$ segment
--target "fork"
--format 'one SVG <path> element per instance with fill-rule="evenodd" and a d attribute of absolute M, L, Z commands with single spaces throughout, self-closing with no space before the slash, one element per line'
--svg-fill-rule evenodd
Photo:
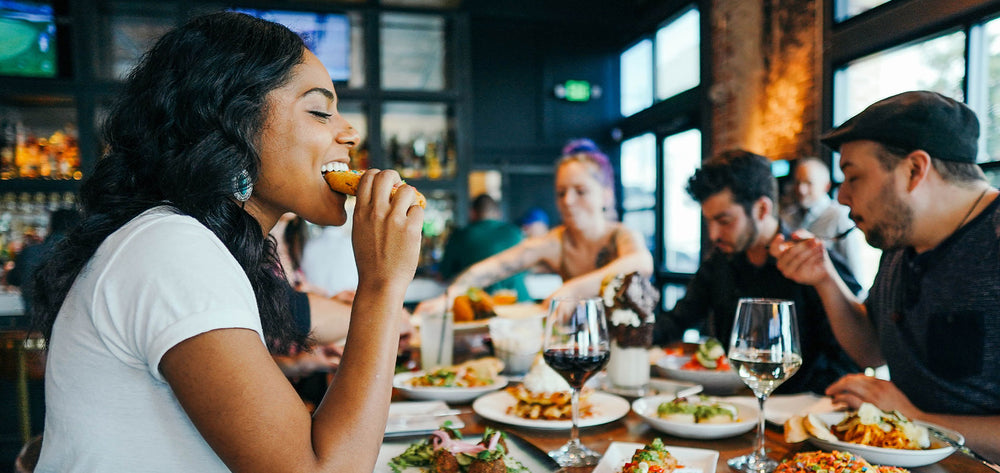
<path fill-rule="evenodd" d="M 952 438 L 942 431 L 931 426 L 926 426 L 928 430 L 933 436 L 955 448 L 960 452 L 979 461 L 989 468 L 996 472 L 1000 472 L 1000 465 L 992 462 L 976 452 L 970 449 L 962 443 L 960 443 Z"/>
<path fill-rule="evenodd" d="M 854 230 L 857 229 L 857 225 L 854 225 L 840 233 L 832 237 L 827 239 L 828 240 L 832 241 L 836 241 L 840 240 L 844 238 L 850 233 Z"/>

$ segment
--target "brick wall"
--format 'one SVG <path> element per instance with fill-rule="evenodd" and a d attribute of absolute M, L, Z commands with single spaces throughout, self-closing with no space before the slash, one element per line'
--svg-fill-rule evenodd
<path fill-rule="evenodd" d="M 711 30 L 713 41 L 713 85 L 708 94 L 713 106 L 712 153 L 739 147 L 776 159 L 789 159 L 817 153 L 817 146 L 821 64 L 818 54 L 821 35 L 821 5 L 814 0 L 717 0 L 712 7 Z"/>

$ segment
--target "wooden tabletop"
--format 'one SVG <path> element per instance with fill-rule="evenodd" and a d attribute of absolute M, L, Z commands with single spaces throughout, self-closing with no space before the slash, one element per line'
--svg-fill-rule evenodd
<path fill-rule="evenodd" d="M 728 459 L 749 453 L 753 449 L 756 429 L 737 437 L 715 440 L 693 440 L 670 436 L 654 429 L 633 412 L 629 412 L 623 419 L 600 426 L 580 429 L 580 437 L 583 444 L 598 452 L 605 452 L 614 441 L 648 443 L 659 436 L 666 445 L 716 450 L 720 452 L 716 473 L 731 472 L 726 462 Z M 482 418 L 473 412 L 470 404 L 452 406 L 462 411 L 460 417 L 464 422 L 463 434 L 479 434 L 488 425 L 515 434 L 545 451 L 555 450 L 569 440 L 569 431 L 531 429 L 501 424 Z M 978 462 L 959 453 L 955 453 L 937 464 L 909 469 L 915 473 L 980 473 L 993 473 Z M 789 457 L 797 452 L 816 450 L 807 443 L 791 445 L 784 442 L 781 428 L 768 425 L 766 432 L 766 446 L 771 457 L 779 460 Z M 594 469 L 589 467 L 565 470 L 574 473 L 589 473 Z"/>

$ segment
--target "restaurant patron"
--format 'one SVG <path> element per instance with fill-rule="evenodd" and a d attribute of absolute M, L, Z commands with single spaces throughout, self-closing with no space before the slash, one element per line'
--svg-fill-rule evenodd
<path fill-rule="evenodd" d="M 912 91 L 880 100 L 823 137 L 823 143 L 841 153 L 840 165 L 845 179 L 839 190 L 839 201 L 851 208 L 851 216 L 870 244 L 884 251 L 872 289 L 864 302 L 856 300 L 833 270 L 822 243 L 814 239 L 772 245 L 772 252 L 779 257 L 778 267 L 790 278 L 815 287 L 822 298 L 836 336 L 850 355 L 862 366 L 888 365 L 892 382 L 861 375 L 849 375 L 829 386 L 827 394 L 854 407 L 868 401 L 885 410 L 897 410 L 909 417 L 953 428 L 966 436 L 969 445 L 995 461 L 1000 460 L 1000 438 L 995 435 L 1000 422 L 1000 199 L 976 163 L 980 122 L 966 105 L 934 92 Z"/>
<path fill-rule="evenodd" d="M 268 232 L 283 213 L 293 212 L 319 225 L 340 225 L 346 221 L 345 195 L 330 191 L 321 171 L 345 166 L 360 136 L 337 111 L 337 96 L 327 70 L 295 34 L 284 26 L 236 13 L 217 13 L 196 18 L 163 36 L 130 74 L 104 128 L 108 150 L 80 191 L 84 218 L 39 268 L 33 308 L 50 343 L 45 376 L 46 414 L 43 446 L 36 472 L 186 472 L 371 471 L 377 458 L 387 418 L 404 295 L 416 268 L 423 215 L 412 187 L 402 185 L 396 172 L 370 170 L 360 179 L 354 221 L 354 249 L 360 273 L 344 354 L 336 378 L 312 416 L 272 359 L 268 349 L 279 351 L 302 341 L 291 322 L 284 279 Z"/>

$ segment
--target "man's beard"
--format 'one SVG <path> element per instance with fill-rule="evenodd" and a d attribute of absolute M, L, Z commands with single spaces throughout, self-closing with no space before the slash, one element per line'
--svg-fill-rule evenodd
<path fill-rule="evenodd" d="M 877 199 L 882 210 L 882 221 L 873 224 L 869 230 L 864 232 L 867 242 L 872 246 L 884 250 L 893 250 L 901 248 L 907 245 L 907 241 L 912 229 L 914 216 L 912 208 L 906 205 L 893 191 L 893 183 L 889 183 L 882 188 Z"/>

